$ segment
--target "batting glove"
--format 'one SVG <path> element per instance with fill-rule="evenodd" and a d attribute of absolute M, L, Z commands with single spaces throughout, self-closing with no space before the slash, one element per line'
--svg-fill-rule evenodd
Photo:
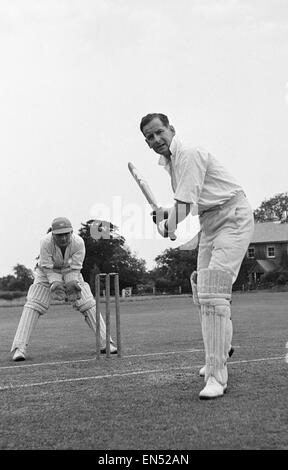
<path fill-rule="evenodd" d="M 81 299 L 81 287 L 78 281 L 71 281 L 66 284 L 66 288 L 67 298 L 69 302 L 74 302 Z"/>
<path fill-rule="evenodd" d="M 56 282 L 53 282 L 50 288 L 52 299 L 61 301 L 65 300 L 66 296 L 65 287 L 64 288 L 64 283 L 58 281 L 54 281 Z"/>
<path fill-rule="evenodd" d="M 150 214 L 152 217 L 153 222 L 157 225 L 157 224 L 163 220 L 167 220 L 169 215 L 170 208 L 166 208 L 160 207 L 155 210 L 153 210 Z"/>
<path fill-rule="evenodd" d="M 157 228 L 158 232 L 163 238 L 168 238 L 168 236 L 171 240 L 175 240 L 176 238 L 175 234 L 173 231 L 169 231 L 168 226 L 167 220 L 163 219 L 165 220 L 163 220 L 157 224 Z"/>

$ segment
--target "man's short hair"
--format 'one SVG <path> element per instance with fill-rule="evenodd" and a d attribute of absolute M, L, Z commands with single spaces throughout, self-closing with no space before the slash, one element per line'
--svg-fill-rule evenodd
<path fill-rule="evenodd" d="M 169 120 L 167 116 L 161 113 L 152 113 L 148 114 L 141 119 L 140 128 L 140 129 L 143 134 L 143 130 L 144 126 L 145 126 L 155 118 L 159 118 L 162 123 L 165 127 L 168 127 L 170 125 Z"/>

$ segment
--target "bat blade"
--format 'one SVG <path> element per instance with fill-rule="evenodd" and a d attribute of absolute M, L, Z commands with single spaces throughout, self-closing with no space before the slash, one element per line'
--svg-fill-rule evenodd
<path fill-rule="evenodd" d="M 157 210 L 159 207 L 157 203 L 156 199 L 147 182 L 144 178 L 139 172 L 134 165 L 130 162 L 129 161 L 128 166 L 129 170 L 135 180 L 140 188 L 146 199 L 152 208 L 153 210 Z"/>
<path fill-rule="evenodd" d="M 148 202 L 154 211 L 155 211 L 160 208 L 155 197 L 150 187 L 145 179 L 139 172 L 136 167 L 131 163 L 133 162 L 129 162 L 128 165 L 129 170 L 131 174 L 141 190 L 145 197 Z M 174 241 L 177 238 L 176 235 L 171 233 L 170 235 L 170 239 Z"/>

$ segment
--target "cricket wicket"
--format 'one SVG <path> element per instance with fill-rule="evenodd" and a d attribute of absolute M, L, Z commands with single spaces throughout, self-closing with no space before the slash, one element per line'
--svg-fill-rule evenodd
<path fill-rule="evenodd" d="M 101 354 L 100 333 L 100 305 L 101 283 L 101 278 L 105 278 L 105 295 L 106 313 L 105 317 L 106 325 L 106 357 L 109 358 L 110 356 L 110 335 L 111 327 L 110 318 L 111 314 L 110 301 L 110 280 L 112 276 L 114 279 L 115 304 L 116 326 L 116 335 L 117 357 L 120 358 L 121 356 L 121 342 L 120 319 L 120 305 L 119 282 L 119 273 L 96 273 L 95 284 L 96 312 L 96 358 L 100 359 Z"/>

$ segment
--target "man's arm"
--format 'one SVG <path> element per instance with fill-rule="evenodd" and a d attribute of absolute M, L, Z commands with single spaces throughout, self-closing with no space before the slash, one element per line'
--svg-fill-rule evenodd
<path fill-rule="evenodd" d="M 73 252 L 71 256 L 71 260 L 69 268 L 67 268 L 63 274 L 63 277 L 66 289 L 67 297 L 68 301 L 73 303 L 81 298 L 80 274 L 85 256 L 85 245 L 83 240 L 80 236 L 78 239 L 74 240 Z"/>
<path fill-rule="evenodd" d="M 52 249 L 51 242 L 45 238 L 40 242 L 40 248 L 39 265 L 41 269 L 46 275 L 48 279 L 50 285 L 51 285 L 55 282 L 63 282 L 62 276 L 61 273 L 55 272 L 53 268 L 53 264 Z"/>
<path fill-rule="evenodd" d="M 65 291 L 64 284 L 61 273 L 55 272 L 53 268 L 53 264 L 52 249 L 51 241 L 46 239 L 42 240 L 41 239 L 40 248 L 39 265 L 42 271 L 47 275 L 48 281 L 50 285 L 50 289 L 53 299 L 61 301 L 65 300 L 66 295 Z"/>
<path fill-rule="evenodd" d="M 65 284 L 66 284 L 72 281 L 78 281 L 79 279 L 79 275 L 83 266 L 83 264 L 85 256 L 85 246 L 84 241 L 80 236 L 75 242 L 74 252 L 72 253 L 71 258 L 70 266 L 64 270 L 63 271 L 63 276 Z"/>
<path fill-rule="evenodd" d="M 171 237 L 174 233 L 177 228 L 178 224 L 186 218 L 190 212 L 192 207 L 192 204 L 182 202 L 176 200 L 175 204 L 168 211 L 168 218 L 164 219 L 157 223 L 157 229 L 160 235 L 165 238 Z"/>
<path fill-rule="evenodd" d="M 169 232 L 171 231 L 175 231 L 177 228 L 178 224 L 182 222 L 189 214 L 191 210 L 192 206 L 192 204 L 187 203 L 177 200 L 176 201 L 174 205 L 169 213 L 169 216 L 166 222 L 166 226 Z"/>

